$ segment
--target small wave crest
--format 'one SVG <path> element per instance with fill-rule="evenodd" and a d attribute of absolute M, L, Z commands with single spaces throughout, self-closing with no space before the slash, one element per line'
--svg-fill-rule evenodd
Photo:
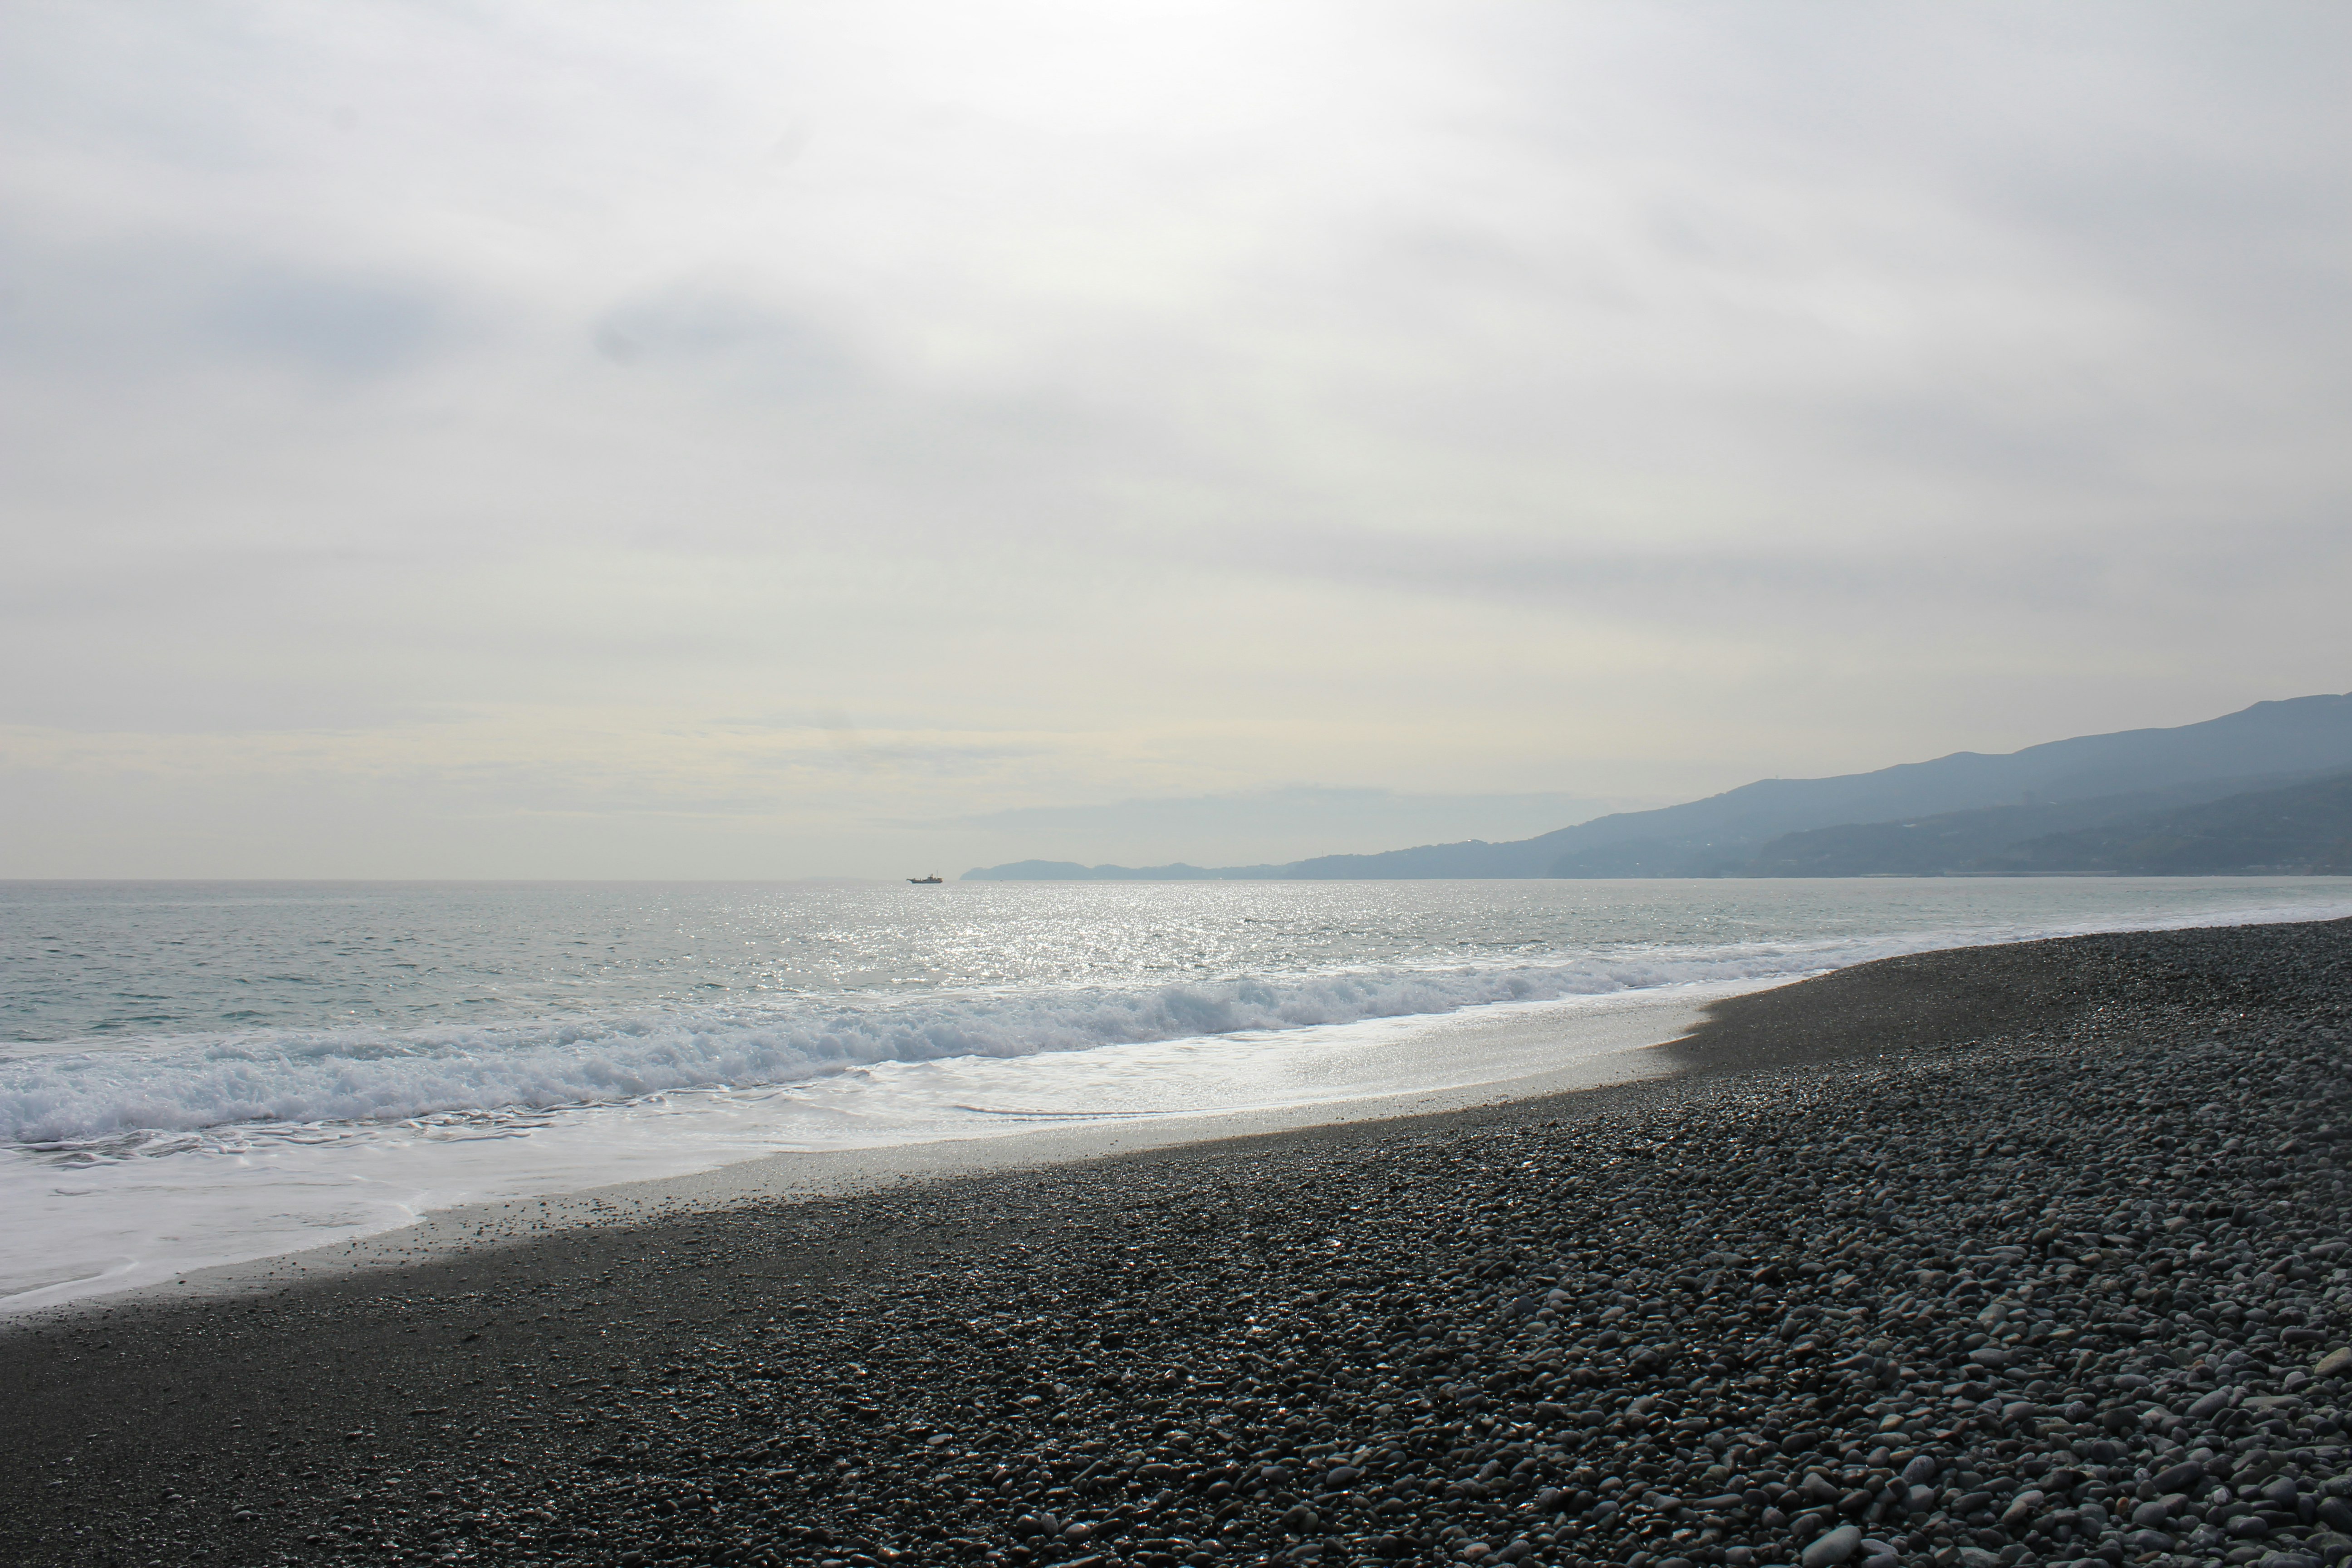
<path fill-rule="evenodd" d="M 918 998 L 793 999 L 761 1009 L 709 1008 L 402 1029 L 363 1026 L 168 1036 L 0 1057 L 0 1145 L 58 1159 L 108 1159 L 202 1146 L 232 1152 L 243 1142 L 326 1137 L 408 1121 L 425 1138 L 496 1137 L 526 1130 L 533 1117 L 696 1090 L 772 1090 L 883 1064 L 973 1057 L 1007 1058 L 1453 1013 L 1492 1004 L 1596 997 L 1680 984 L 1771 982 L 1903 952 L 2083 932 L 2341 916 L 2345 905 L 2315 902 L 2063 921 L 1927 930 L 1706 947 L 1657 942 L 1512 963 L 1430 969 L 1366 969 L 1139 987 L 936 993 Z"/>
<path fill-rule="evenodd" d="M 1279 979 L 1246 978 L 1146 989 L 970 994 L 861 1005 L 804 1002 L 761 1010 L 691 1011 L 405 1030 L 361 1027 L 166 1037 L 100 1049 L 55 1051 L 0 1063 L 0 1138 L 55 1154 L 171 1146 L 160 1137 L 241 1125 L 289 1130 L 341 1122 L 383 1122 L 625 1102 L 671 1091 L 789 1084 L 884 1062 L 1019 1056 L 1445 1013 L 1483 1005 L 1608 994 L 1678 984 L 1762 978 L 1830 966 L 1824 955 L 1777 948 L 1704 954 L 1661 951 L 1488 968 L 1344 973 Z"/>

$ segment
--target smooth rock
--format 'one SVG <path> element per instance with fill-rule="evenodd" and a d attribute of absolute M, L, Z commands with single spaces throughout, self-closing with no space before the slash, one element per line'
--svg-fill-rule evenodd
<path fill-rule="evenodd" d="M 1801 1568 L 1832 1568 L 1845 1562 L 1855 1553 L 1862 1541 L 1862 1531 L 1858 1526 L 1848 1524 L 1831 1531 L 1808 1545 L 1801 1554 Z"/>
<path fill-rule="evenodd" d="M 2156 1476 L 2153 1482 L 2156 1491 L 2160 1495 L 2174 1493 L 2193 1494 L 2193 1490 L 2210 1484 L 2210 1479 L 2202 1464 L 2192 1461 L 2184 1461 L 2166 1468 Z"/>
<path fill-rule="evenodd" d="M 2228 1388 L 2214 1389 L 2194 1401 L 2184 1413 L 2185 1419 L 2194 1422 L 2204 1422 L 2230 1406 L 2232 1394 Z"/>
<path fill-rule="evenodd" d="M 2346 1014 L 2352 926 L 2101 936 L 1899 963 L 2000 978 L 1992 991 L 2098 1000 L 2098 1023 L 1997 1036 L 1969 999 L 1966 1049 L 1915 1055 L 1874 1040 L 1851 1062 L 1692 1079 L 1662 1097 L 1601 1097 L 1559 1123 L 1503 1108 L 1431 1141 L 1335 1135 L 1334 1149 L 1150 1156 L 1115 1184 L 1055 1171 L 926 1195 L 698 1219 L 689 1258 L 587 1287 L 569 1259 L 530 1289 L 609 1317 L 614 1332 L 439 1371 L 383 1353 L 411 1382 L 547 1359 L 551 1408 L 559 1372 L 596 1375 L 595 1422 L 449 1450 L 368 1424 L 374 1397 L 345 1379 L 352 1415 L 310 1417 L 328 1441 L 285 1453 L 323 1475 L 236 1532 L 271 1561 L 358 1557 L 327 1541 L 352 1489 L 401 1544 L 580 1534 L 565 1561 L 828 1562 L 958 1568 L 1023 1542 L 1043 1557 L 1312 1564 L 1468 1556 L 1528 1566 L 1810 1560 L 1835 1568 L 1999 1568 L 2021 1557 L 2133 1568 L 2133 1560 L 2337 1564 L 2352 1545 L 2343 1394 L 2341 1238 L 2352 1223 L 2330 1127 L 2352 1127 Z M 147 1542 L 250 1504 L 253 1469 L 186 1465 L 170 1497 L 109 1510 L 80 1466 L 0 1480 L 0 1558 L 92 1568 L 110 1531 L 142 1563 Z M 496 1374 L 415 1394 L 481 1436 L 505 1414 Z M 2184 1517 L 2220 1477 L 2282 1524 L 2225 1530 Z M 401 1312 L 471 1332 L 491 1309 L 413 1300 Z M 187 1323 L 264 1342 L 271 1313 Z M 1969 1345 L 1980 1325 L 2044 1336 L 2033 1346 Z M 786 1261 L 807 1245 L 878 1274 Z M 1007 1220 L 1005 1250 L 954 1239 Z M 1078 1513 L 1105 1520 L 1067 1543 L 1055 1537 Z M 678 1275 L 723 1255 L 741 1274 Z M 1511 1529 L 1559 1533 L 1526 1552 Z"/>

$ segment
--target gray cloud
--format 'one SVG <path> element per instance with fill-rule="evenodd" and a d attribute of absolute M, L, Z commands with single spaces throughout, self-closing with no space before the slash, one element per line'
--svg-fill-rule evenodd
<path fill-rule="evenodd" d="M 100 851 L 188 867 L 164 829 L 111 835 L 75 800 L 159 823 L 173 767 L 232 873 L 299 792 L 322 871 L 411 864 L 335 821 L 409 799 L 424 838 L 467 846 L 443 871 L 824 873 L 1015 858 L 1022 833 L 1091 835 L 1092 858 L 1288 858 L 1354 801 L 1408 837 L 1398 803 L 1644 798 L 2209 714 L 2262 698 L 2341 688 L 2351 362 L 2352 114 L 2334 79 L 2352 18 L 2273 4 L 1726 10 L 1699 5 L 1048 7 L 479 14 L 363 2 L 333 23 L 242 1 L 121 24 L 68 6 L 26 12 L 0 69 L 0 387 L 12 433 L 0 486 L 0 789 L 65 849 L 0 870 L 69 872 Z M 826 712 L 858 714 L 858 767 L 826 741 Z M 531 831 L 434 834 L 449 813 Z"/>
<path fill-rule="evenodd" d="M 831 332 L 814 321 L 714 286 L 680 283 L 631 299 L 604 313 L 593 333 L 596 351 L 614 364 L 630 366 L 730 362 L 745 383 L 766 393 L 803 397 L 849 393 L 861 378 L 854 354 Z"/>
<path fill-rule="evenodd" d="M 376 376 L 412 364 L 449 331 L 429 293 L 352 279 L 266 272 L 237 279 L 216 294 L 209 323 L 231 350 L 267 356 L 329 376 Z"/>
<path fill-rule="evenodd" d="M 431 356 L 459 347 L 476 335 L 462 294 L 428 278 L 397 276 L 359 262 L 310 263 L 207 237 L 150 235 L 98 239 L 42 233 L 21 222 L 0 230 L 0 258 L 13 282 L 0 313 L 0 332 L 24 368 L 68 384 L 92 377 L 140 381 L 251 363 L 328 380 L 375 379 L 417 368 Z"/>

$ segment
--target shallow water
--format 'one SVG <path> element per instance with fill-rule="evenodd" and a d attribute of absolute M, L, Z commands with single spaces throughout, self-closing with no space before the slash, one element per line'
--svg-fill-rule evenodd
<path fill-rule="evenodd" d="M 1900 952 L 2106 929 L 2352 914 L 2352 879 L 2192 879 L 840 885 L 0 884 L 0 1305 L 26 1306 L 383 1229 L 436 1207 L 704 1169 L 766 1153 L 995 1135 L 1055 1123 L 1314 1104 L 1521 1077 L 1594 1039 L 1605 1002 L 1764 984 Z M 1448 1019 L 1523 1016 L 1540 1026 L 1441 1029 Z"/>

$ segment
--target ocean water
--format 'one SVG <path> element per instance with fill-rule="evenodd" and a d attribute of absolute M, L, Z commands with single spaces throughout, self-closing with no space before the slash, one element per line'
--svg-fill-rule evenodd
<path fill-rule="evenodd" d="M 1907 951 L 2100 930 L 2318 918 L 2352 913 L 2352 879 L 2160 879 L 1130 884 L 0 884 L 0 1309 L 24 1309 L 383 1229 L 464 1201 L 559 1193 L 772 1153 L 994 1136 L 1050 1125 L 1324 1104 L 1523 1077 L 1578 1050 L 1623 1049 L 1643 1003 L 1721 994 Z"/>

